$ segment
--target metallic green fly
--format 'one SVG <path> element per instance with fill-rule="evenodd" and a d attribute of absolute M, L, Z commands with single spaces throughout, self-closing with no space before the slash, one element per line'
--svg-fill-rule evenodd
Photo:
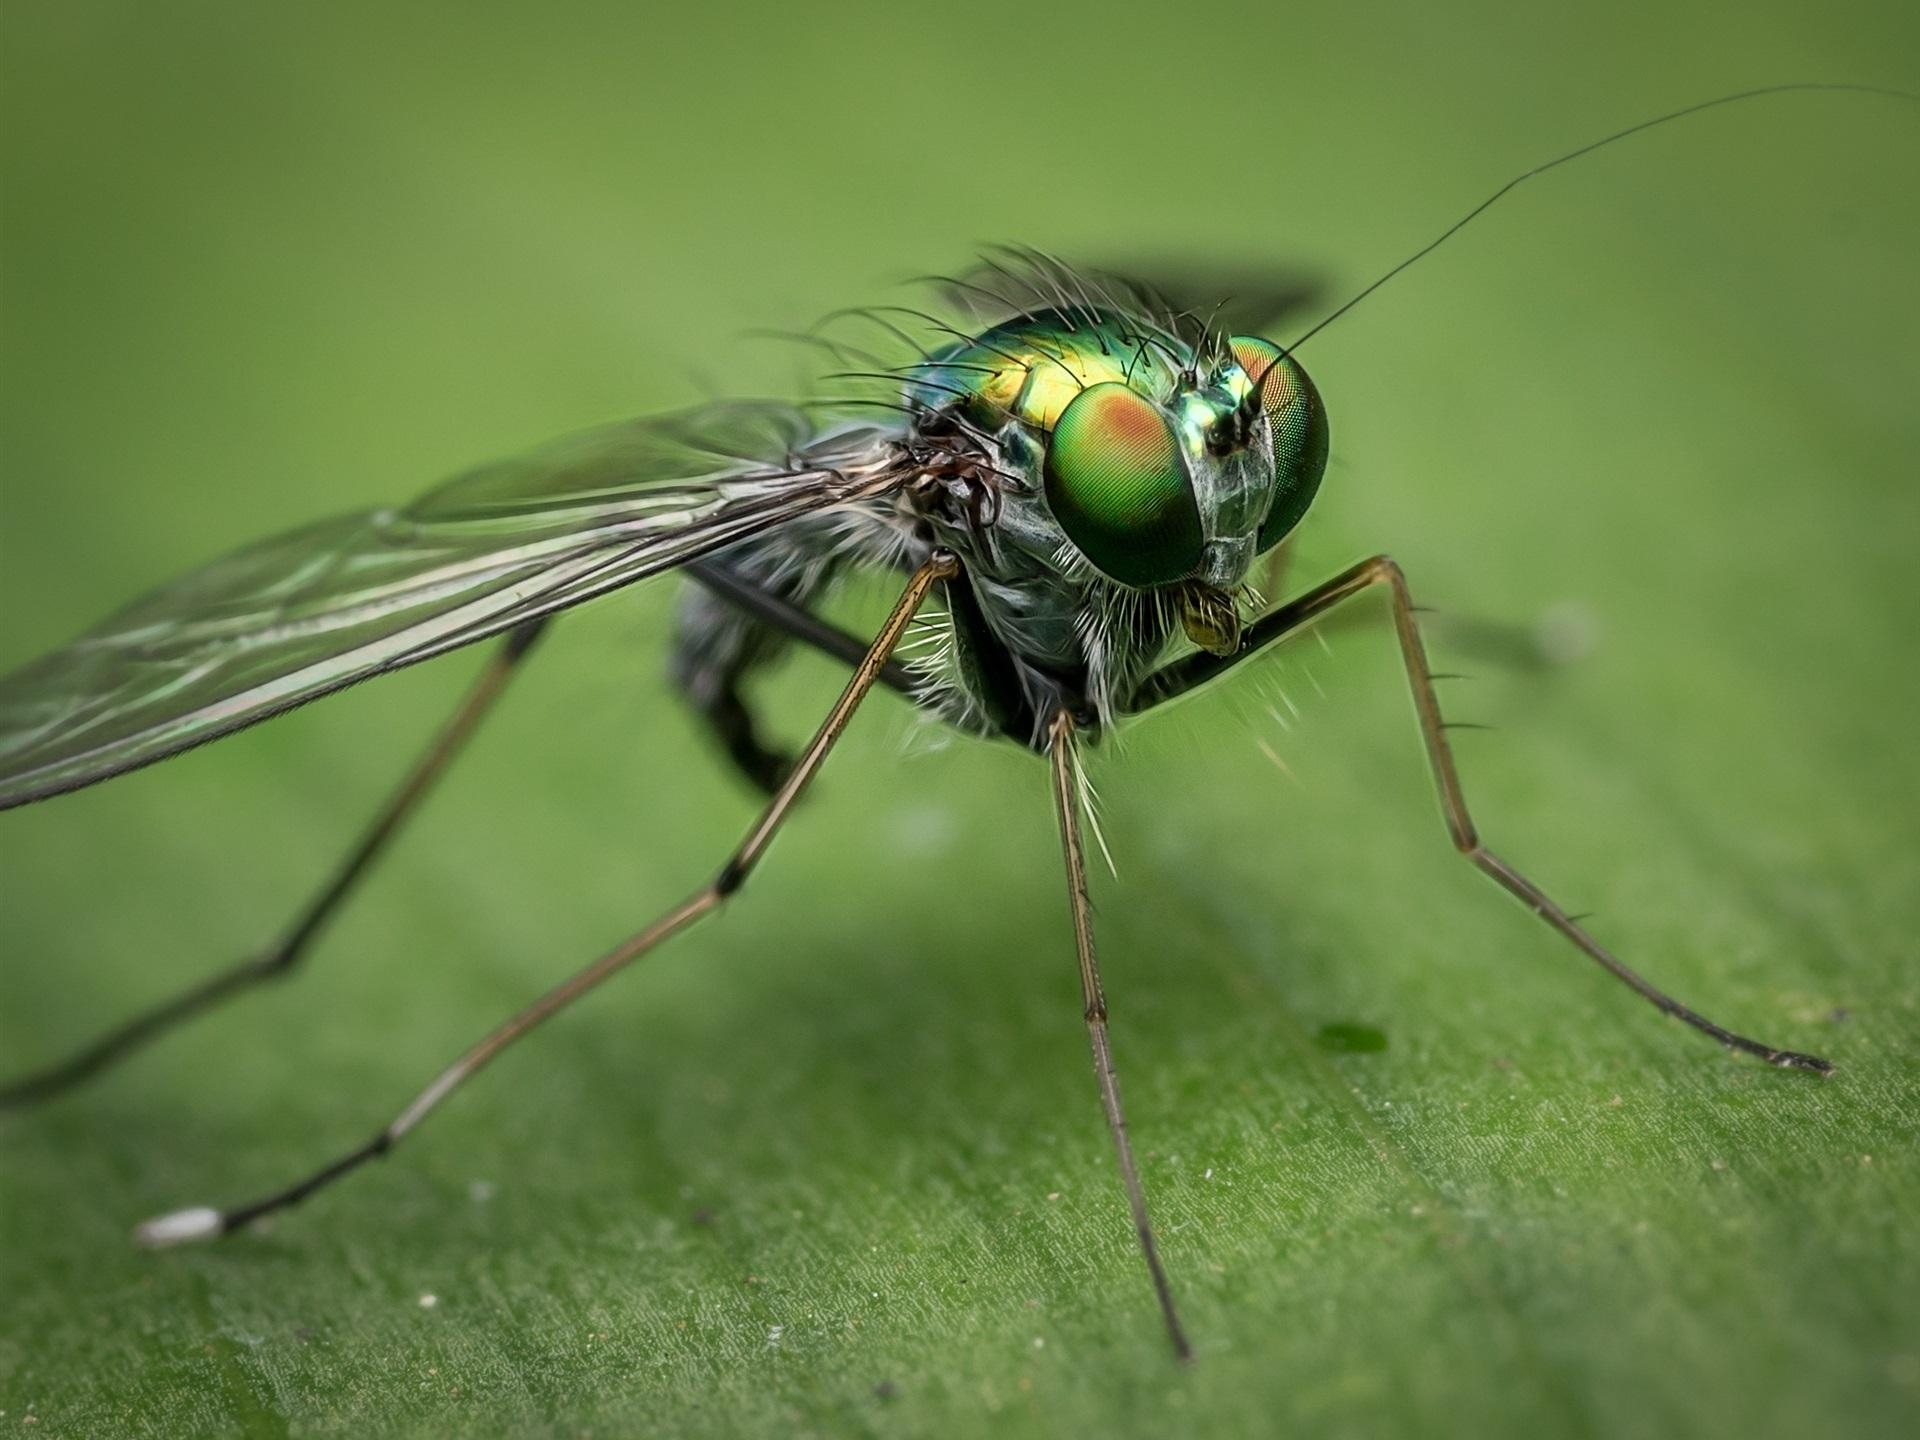
<path fill-rule="evenodd" d="M 1098 1088 L 1138 1237 L 1175 1351 L 1190 1354 L 1159 1256 L 1122 1115 L 1087 899 L 1078 749 L 1115 725 L 1221 676 L 1372 588 L 1385 591 L 1453 846 L 1572 944 L 1669 1015 L 1773 1065 L 1826 1074 L 1828 1061 L 1735 1035 L 1654 988 L 1478 838 L 1456 771 L 1406 578 L 1390 558 L 1375 556 L 1263 614 L 1249 577 L 1306 516 L 1328 463 L 1329 416 L 1296 354 L 1299 344 L 1499 199 L 1524 174 L 1285 348 L 1159 286 L 1074 269 L 1033 251 L 1002 251 L 948 290 L 949 314 L 866 312 L 906 350 L 904 363 L 864 362 L 886 396 L 824 413 L 782 404 L 737 402 L 613 427 L 456 478 L 408 506 L 327 520 L 222 558 L 140 600 L 66 647 L 0 680 L 0 808 L 39 800 L 149 764 L 376 675 L 492 638 L 496 657 L 354 850 L 277 946 L 138 1017 L 63 1064 L 8 1086 L 0 1102 L 36 1099 L 84 1078 L 180 1021 L 293 965 L 459 749 L 557 613 L 671 569 L 691 579 L 678 616 L 673 678 L 739 768 L 769 795 L 761 816 L 707 885 L 477 1042 L 366 1143 L 284 1189 L 231 1209 L 186 1208 L 141 1225 L 138 1238 L 156 1246 L 230 1233 L 388 1152 L 471 1075 L 547 1018 L 722 904 L 744 884 L 867 694 L 886 686 L 969 734 L 1003 738 L 1045 757 L 1061 836 L 1086 1024 Z M 784 757 L 762 742 L 742 687 L 755 670 L 796 641 L 850 665 L 846 687 L 804 751 Z M 820 618 L 822 599 L 855 571 L 904 576 L 898 600 L 876 636 L 861 639 Z M 925 663 L 903 664 L 894 652 L 924 606 L 934 600 L 941 643 Z M 1300 297 L 1278 282 L 1256 297 L 1270 318 Z M 1707 102 L 1615 134 L 1610 140 L 1744 95 Z"/>

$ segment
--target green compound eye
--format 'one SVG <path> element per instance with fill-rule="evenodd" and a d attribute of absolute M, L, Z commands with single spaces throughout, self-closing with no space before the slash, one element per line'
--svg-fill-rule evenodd
<path fill-rule="evenodd" d="M 1264 553 L 1297 525 L 1311 504 L 1323 476 L 1329 450 L 1329 431 L 1324 407 L 1311 380 L 1292 358 L 1264 339 L 1235 336 L 1228 343 L 1241 370 L 1261 385 L 1260 402 L 1271 427 L 1275 469 L 1274 496 L 1259 532 L 1258 549 Z"/>
<path fill-rule="evenodd" d="M 1153 403 L 1121 382 L 1105 382 L 1080 391 L 1059 416 L 1047 448 L 1044 471 L 1045 492 L 1054 517 L 1087 559 L 1110 578 L 1134 588 L 1167 583 L 1191 573 L 1202 560 L 1204 540 L 1197 502 L 1173 431 Z"/>

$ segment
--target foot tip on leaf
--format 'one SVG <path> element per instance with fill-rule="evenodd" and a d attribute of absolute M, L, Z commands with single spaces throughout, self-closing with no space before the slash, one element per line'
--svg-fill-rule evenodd
<path fill-rule="evenodd" d="M 222 1213 L 210 1207 L 194 1207 L 173 1212 L 147 1220 L 136 1227 L 133 1238 L 144 1248 L 155 1249 L 216 1237 L 223 1232 Z"/>
<path fill-rule="evenodd" d="M 1804 1053 L 1783 1051 L 1774 1053 L 1768 1057 L 1770 1063 L 1780 1068 L 1803 1070 L 1825 1077 L 1833 1075 L 1836 1068 L 1833 1063 L 1821 1057 Z"/>

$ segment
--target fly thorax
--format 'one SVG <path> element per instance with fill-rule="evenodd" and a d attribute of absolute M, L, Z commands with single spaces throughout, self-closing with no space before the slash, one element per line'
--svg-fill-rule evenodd
<path fill-rule="evenodd" d="M 967 518 L 934 517 L 930 523 L 938 539 L 960 557 L 987 625 L 1016 660 L 1035 671 L 1064 678 L 1076 677 L 1086 669 L 1088 658 L 1080 619 L 1089 606 L 1101 603 L 1100 591 L 1114 587 L 1075 559 L 1048 511 L 1039 486 L 1007 482 L 1002 489 L 991 524 L 978 524 Z"/>

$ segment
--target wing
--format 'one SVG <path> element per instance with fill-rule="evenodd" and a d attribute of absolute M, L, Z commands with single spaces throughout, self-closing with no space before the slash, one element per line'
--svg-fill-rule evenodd
<path fill-rule="evenodd" d="M 1178 332 L 1203 324 L 1217 334 L 1270 335 L 1274 327 L 1324 298 L 1324 286 L 1305 272 L 1260 262 L 1199 258 L 1144 257 L 1129 262 L 1095 265 L 1071 264 L 1022 246 L 991 247 L 978 265 L 956 277 L 934 277 L 935 290 L 946 305 L 977 325 L 993 324 L 1024 311 L 1086 302 L 1154 315 Z"/>
<path fill-rule="evenodd" d="M 1174 310 L 1206 320 L 1217 333 L 1246 334 L 1271 337 L 1276 326 L 1297 317 L 1302 310 L 1325 299 L 1325 285 L 1304 272 L 1248 262 L 1221 260 L 1142 259 L 1113 268 L 1130 277 L 1150 293 L 1162 297 Z"/>
<path fill-rule="evenodd" d="M 818 428 L 796 409 L 770 403 L 734 402 L 599 430 L 457 477 L 407 507 L 334 518 L 240 550 L 160 588 L 66 646 L 0 679 L 0 809 L 74 789 L 179 752 L 366 678 L 466 645 L 653 575 L 809 512 L 882 494 L 907 479 L 887 428 L 852 422 Z"/>

